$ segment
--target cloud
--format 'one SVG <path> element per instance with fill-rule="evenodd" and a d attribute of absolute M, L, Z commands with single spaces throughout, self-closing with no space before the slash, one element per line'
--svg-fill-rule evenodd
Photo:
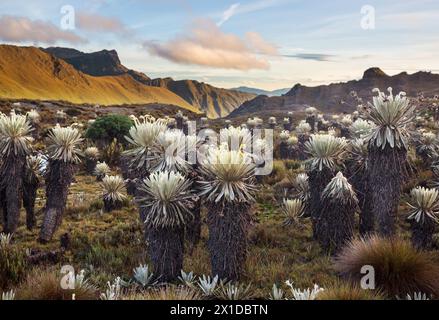
<path fill-rule="evenodd" d="M 296 54 L 288 55 L 283 55 L 284 57 L 295 58 L 304 60 L 323 61 L 329 61 L 334 57 L 333 55 L 325 54 L 305 53 L 300 53 Z"/>
<path fill-rule="evenodd" d="M 219 26 L 223 25 L 223 24 L 236 14 L 238 7 L 239 9 L 240 3 L 234 3 L 236 4 L 232 4 L 223 14 L 222 19 L 216 24 Z"/>
<path fill-rule="evenodd" d="M 269 69 L 270 65 L 267 59 L 267 55 L 277 55 L 277 49 L 272 45 L 268 43 L 257 33 L 249 33 L 242 39 L 235 35 L 222 32 L 215 23 L 210 20 L 197 20 L 187 32 L 165 43 L 160 43 L 149 41 L 143 44 L 150 54 L 161 57 L 176 63 L 198 65 L 218 68 L 242 70 L 261 69 Z"/>
<path fill-rule="evenodd" d="M 126 27 L 119 19 L 115 18 L 102 16 L 102 15 L 84 12 L 78 12 L 76 16 L 76 23 L 79 28 L 86 31 L 95 32 L 102 32 L 117 33 L 122 34 L 128 32 Z"/>
<path fill-rule="evenodd" d="M 245 36 L 246 39 L 249 46 L 254 49 L 257 53 L 269 55 L 276 55 L 278 54 L 277 49 L 273 44 L 269 43 L 263 39 L 261 35 L 255 32 L 247 32 Z"/>
<path fill-rule="evenodd" d="M 53 24 L 52 23 L 40 20 L 31 20 L 25 17 L 11 16 L 5 15 L 0 17 L 0 39 L 4 41 L 19 42 L 24 42 L 28 41 L 45 43 L 49 44 L 53 44 L 60 41 L 68 42 L 73 44 L 86 43 L 86 40 L 71 32 L 62 30 Z"/>

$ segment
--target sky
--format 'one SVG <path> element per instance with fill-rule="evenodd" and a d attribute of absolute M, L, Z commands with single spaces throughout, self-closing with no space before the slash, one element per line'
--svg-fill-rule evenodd
<path fill-rule="evenodd" d="M 0 43 L 23 45 L 72 47 L 88 53 L 108 48 L 117 50 L 123 64 L 128 67 L 146 73 L 150 78 L 169 77 L 176 79 L 193 79 L 226 88 L 246 86 L 270 90 L 292 87 L 296 83 L 312 86 L 361 78 L 364 71 L 370 67 L 379 67 L 390 75 L 405 71 L 412 73 L 422 70 L 439 73 L 439 0 L 363 0 L 333 0 L 329 1 L 313 0 L 153 0 L 90 0 L 86 1 L 74 0 L 0 0 Z"/>

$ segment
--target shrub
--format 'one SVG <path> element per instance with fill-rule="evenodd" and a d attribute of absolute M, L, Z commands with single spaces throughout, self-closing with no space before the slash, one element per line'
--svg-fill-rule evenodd
<path fill-rule="evenodd" d="M 369 238 L 353 240 L 350 244 L 345 247 L 336 259 L 334 268 L 352 281 L 359 281 L 365 275 L 361 273 L 361 268 L 366 265 L 373 266 L 375 273 L 375 280 L 376 288 L 380 290 L 389 297 L 402 296 L 416 292 L 422 292 L 439 298 L 439 265 L 429 253 L 415 250 L 410 243 L 404 240 L 397 238 L 388 239 L 375 236 Z"/>
<path fill-rule="evenodd" d="M 19 300 L 72 300 L 72 295 L 75 294 L 75 300 L 97 300 L 97 292 L 94 287 L 87 283 L 83 285 L 77 285 L 74 290 L 67 290 L 62 288 L 60 284 L 61 276 L 60 272 L 58 270 L 50 269 L 34 269 L 28 276 L 24 282 L 17 288 L 16 297 Z"/>
<path fill-rule="evenodd" d="M 343 282 L 338 282 L 330 287 L 326 289 L 318 295 L 317 300 L 382 300 L 383 298 L 379 291 L 375 290 L 371 290 L 363 289 L 358 286 L 351 283 Z"/>
<path fill-rule="evenodd" d="M 161 288 L 155 289 L 151 289 L 146 291 L 140 292 L 132 292 L 122 296 L 122 300 L 174 300 L 178 301 L 187 300 L 201 300 L 200 294 L 195 290 L 185 286 L 173 286 L 169 285 Z"/>
<path fill-rule="evenodd" d="M 132 120 L 128 116 L 122 115 L 108 115 L 96 119 L 90 126 L 87 130 L 85 136 L 87 138 L 97 142 L 101 142 L 108 143 L 115 139 L 121 142 L 125 142 L 125 136 L 128 135 L 130 129 L 133 124 Z"/>

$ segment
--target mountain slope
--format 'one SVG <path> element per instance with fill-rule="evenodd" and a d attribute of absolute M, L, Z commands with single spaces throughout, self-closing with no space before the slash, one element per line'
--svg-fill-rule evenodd
<path fill-rule="evenodd" d="M 408 96 L 415 97 L 421 92 L 426 96 L 433 96 L 439 93 L 439 75 L 428 72 L 419 72 L 412 74 L 408 74 L 405 72 L 392 76 L 388 75 L 378 68 L 370 68 L 364 72 L 363 77 L 359 80 L 354 80 L 347 82 L 324 85 L 313 87 L 309 87 L 298 84 L 282 97 L 266 97 L 262 99 L 257 98 L 242 105 L 231 113 L 230 117 L 250 115 L 256 112 L 279 111 L 287 111 L 303 109 L 305 105 L 312 105 L 324 112 L 352 112 L 356 106 L 356 103 L 351 94 L 354 90 L 360 98 L 365 102 L 370 101 L 373 95 L 372 89 L 387 90 L 388 87 L 392 87 L 395 93 L 402 91 L 406 92 Z"/>
<path fill-rule="evenodd" d="M 213 87 L 213 86 L 193 80 L 185 80 L 175 81 L 169 77 L 164 79 L 157 79 L 151 80 L 150 84 L 155 86 L 164 87 L 168 89 L 181 97 L 190 104 L 206 112 L 208 117 L 213 118 L 224 117 L 241 105 L 245 102 L 253 99 L 256 95 L 231 90 Z"/>
<path fill-rule="evenodd" d="M 265 95 L 270 97 L 273 96 L 281 96 L 285 94 L 290 91 L 290 88 L 287 88 L 270 91 L 254 88 L 243 86 L 231 89 L 232 90 L 233 90 L 241 92 L 254 94 L 259 95 Z"/>
<path fill-rule="evenodd" d="M 158 103 L 175 105 L 193 111 L 198 111 L 177 95 L 164 88 L 156 88 L 147 86 L 135 80 L 128 75 L 94 77 L 83 73 L 77 70 L 71 65 L 37 48 L 31 47 L 20 47 L 5 45 L 0 45 L 0 98 L 17 99 L 63 100 L 75 103 L 87 103 L 107 105 L 118 104 L 137 104 Z"/>
<path fill-rule="evenodd" d="M 227 115 L 232 111 L 243 103 L 255 97 L 255 95 L 231 90 L 217 88 L 204 83 L 191 80 L 187 80 L 175 81 L 171 78 L 160 78 L 152 80 L 144 74 L 127 68 L 123 66 L 116 51 L 114 50 L 104 50 L 92 53 L 84 53 L 74 49 L 55 47 L 44 49 L 44 50 L 65 61 L 84 73 L 95 76 L 103 76 L 126 75 L 130 76 L 135 80 L 141 83 L 149 86 L 165 88 L 179 96 L 195 108 L 200 110 L 206 112 L 207 116 L 212 118 L 223 117 Z"/>
<path fill-rule="evenodd" d="M 123 66 L 119 58 L 118 53 L 114 50 L 106 50 L 90 53 L 85 53 L 75 49 L 59 47 L 50 47 L 43 50 L 65 61 L 70 64 L 78 70 L 86 74 L 94 76 L 111 76 L 128 74 L 136 80 L 144 84 L 148 84 L 150 78 L 144 74 L 127 68 Z"/>

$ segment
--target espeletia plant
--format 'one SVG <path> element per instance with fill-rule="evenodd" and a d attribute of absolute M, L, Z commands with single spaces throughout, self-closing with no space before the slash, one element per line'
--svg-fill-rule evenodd
<path fill-rule="evenodd" d="M 338 172 L 336 176 L 331 180 L 322 193 L 322 211 L 318 225 L 318 229 L 319 235 L 318 239 L 323 249 L 329 253 L 336 253 L 348 242 L 352 239 L 355 228 L 355 214 L 358 209 L 358 201 L 355 193 L 352 187 L 342 173 Z"/>
<path fill-rule="evenodd" d="M 432 163 L 432 160 L 436 158 L 438 154 L 438 142 L 437 135 L 430 131 L 421 133 L 415 140 L 416 142 L 416 152 L 423 161 L 423 165 L 428 165 Z"/>
<path fill-rule="evenodd" d="M 219 148 L 214 147 L 210 149 L 206 157 L 200 166 L 202 179 L 199 183 L 201 190 L 200 195 L 204 198 L 208 211 L 207 221 L 209 230 L 208 246 L 210 254 L 213 275 L 218 275 L 221 279 L 238 280 L 242 272 L 246 258 L 248 230 L 251 219 L 251 208 L 254 201 L 253 195 L 255 190 L 254 179 L 255 166 L 250 155 L 240 150 L 230 150 L 228 145 L 223 144 Z"/>
<path fill-rule="evenodd" d="M 138 118 L 134 117 L 133 116 L 134 124 L 129 131 L 129 135 L 125 137 L 130 144 L 130 148 L 124 152 L 125 156 L 130 159 L 130 169 L 137 171 L 141 179 L 146 178 L 150 172 L 152 156 L 152 149 L 159 134 L 167 130 L 167 122 L 162 119 L 158 119 L 148 116 Z"/>
<path fill-rule="evenodd" d="M 367 119 L 373 122 L 375 126 L 373 130 L 366 138 L 368 141 L 368 165 L 369 183 L 373 185 L 371 196 L 372 209 L 374 213 L 377 223 L 377 231 L 384 236 L 393 236 L 395 233 L 395 227 L 398 205 L 400 197 L 401 187 L 406 170 L 406 166 L 408 145 L 408 140 L 411 134 L 409 128 L 412 119 L 415 106 L 411 104 L 405 93 L 401 91 L 398 95 L 394 96 L 390 87 L 389 90 L 389 96 L 377 89 L 373 90 L 379 94 L 373 97 L 373 103 L 369 103 L 368 107 L 364 111 Z"/>
<path fill-rule="evenodd" d="M 315 300 L 317 299 L 319 294 L 325 290 L 319 286 L 320 285 L 314 284 L 313 288 L 308 288 L 303 290 L 298 288 L 294 287 L 293 283 L 289 280 L 288 279 L 285 283 L 290 289 L 293 301 L 294 300 Z"/>
<path fill-rule="evenodd" d="M 139 196 L 136 198 L 140 206 L 141 216 L 144 221 L 145 228 L 145 232 L 149 245 L 148 247 L 149 255 L 154 267 L 154 271 L 161 281 L 171 281 L 177 279 L 183 266 L 184 236 L 185 225 L 192 219 L 191 208 L 192 210 L 192 195 L 190 191 L 191 182 L 178 172 L 170 171 L 152 172 L 149 177 L 143 180 L 139 187 Z"/>
<path fill-rule="evenodd" d="M 351 138 L 356 139 L 364 138 L 365 137 L 371 133 L 374 128 L 374 124 L 370 121 L 359 118 L 352 123 L 349 128 L 351 136 Z"/>
<path fill-rule="evenodd" d="M 14 114 L 16 113 L 11 111 L 11 115 L 7 115 L 0 113 L 0 204 L 3 209 L 4 222 L 3 226 L 6 233 L 11 233 L 15 232 L 19 224 L 19 220 L 21 201 L 22 176 L 26 162 L 26 158 L 31 152 L 31 144 L 33 139 L 30 135 L 32 130 L 31 126 L 26 116 Z"/>
<path fill-rule="evenodd" d="M 109 175 L 111 173 L 111 169 L 110 168 L 106 162 L 97 162 L 96 166 L 95 164 L 94 174 L 96 177 L 97 181 L 101 181 L 103 180 L 105 176 Z"/>
<path fill-rule="evenodd" d="M 156 138 L 152 148 L 152 152 L 153 154 L 151 163 L 151 171 L 161 171 L 165 170 L 172 171 L 178 171 L 184 173 L 189 170 L 189 164 L 186 158 L 187 150 L 192 150 L 195 146 L 196 140 L 186 136 L 180 129 L 167 129 L 166 131 L 160 132 Z"/>
<path fill-rule="evenodd" d="M 75 167 L 80 161 L 80 156 L 82 156 L 81 147 L 83 140 L 80 133 L 76 128 L 56 126 L 49 131 L 47 141 L 48 162 L 47 167 L 47 171 L 45 176 L 46 188 L 46 203 L 44 209 L 44 216 L 39 239 L 42 242 L 46 242 L 52 239 L 53 234 L 60 225 L 66 205 L 69 188 L 72 183 Z"/>
<path fill-rule="evenodd" d="M 283 202 L 281 209 L 284 216 L 284 221 L 283 225 L 288 226 L 298 227 L 299 225 L 299 219 L 304 215 L 305 211 L 305 206 L 302 200 L 300 199 L 284 199 Z"/>
<path fill-rule="evenodd" d="M 109 212 L 122 208 L 123 202 L 126 198 L 125 189 L 125 184 L 123 179 L 119 176 L 105 176 L 102 181 L 101 185 L 103 196 L 104 208 L 105 212 Z"/>
<path fill-rule="evenodd" d="M 317 241 L 319 233 L 317 225 L 321 215 L 322 207 L 321 196 L 324 189 L 335 175 L 335 172 L 341 168 L 346 157 L 347 145 L 347 141 L 343 138 L 335 137 L 328 134 L 319 134 L 311 136 L 310 140 L 305 143 L 305 152 L 309 155 L 306 163 L 310 192 L 310 198 L 309 207 L 311 219 L 313 227 L 313 236 Z"/>
<path fill-rule="evenodd" d="M 84 150 L 85 165 L 86 171 L 89 174 L 93 174 L 94 171 L 98 160 L 100 156 L 99 148 L 95 147 L 89 147 Z"/>
<path fill-rule="evenodd" d="M 408 218 L 411 222 L 412 238 L 412 242 L 415 247 L 423 249 L 428 249 L 432 247 L 433 241 L 433 235 L 435 232 L 437 223 L 439 222 L 439 191 L 436 189 L 430 189 L 422 187 L 416 187 L 410 191 L 410 198 L 408 205 L 410 208 Z"/>

